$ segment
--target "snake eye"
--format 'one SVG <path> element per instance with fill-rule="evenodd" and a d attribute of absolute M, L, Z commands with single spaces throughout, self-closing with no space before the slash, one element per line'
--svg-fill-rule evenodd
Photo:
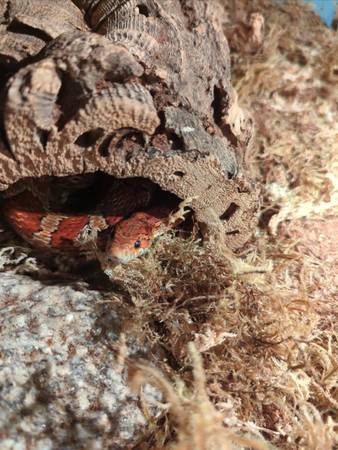
<path fill-rule="evenodd" d="M 140 240 L 136 240 L 134 244 L 135 249 L 136 248 L 140 248 L 141 246 L 141 241 Z"/>

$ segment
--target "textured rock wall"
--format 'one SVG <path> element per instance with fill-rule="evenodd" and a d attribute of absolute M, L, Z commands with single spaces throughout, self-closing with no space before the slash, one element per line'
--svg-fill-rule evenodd
<path fill-rule="evenodd" d="M 204 231 L 220 233 L 227 246 L 237 249 L 247 241 L 256 222 L 258 194 L 243 164 L 244 154 L 249 146 L 252 133 L 252 120 L 237 106 L 237 98 L 230 81 L 229 49 L 220 25 L 219 9 L 216 3 L 198 0 L 181 2 L 177 0 L 163 1 L 77 1 L 78 9 L 72 2 L 54 2 L 42 1 L 39 10 L 35 3 L 10 0 L 3 14 L 1 33 L 2 42 L 1 59 L 7 81 L 1 103 L 0 188 L 4 190 L 23 177 L 59 176 L 83 174 L 100 170 L 118 177 L 145 177 L 182 199 L 193 198 L 192 205 L 196 218 Z M 30 36 L 22 47 L 22 35 Z M 50 14 L 58 19 L 50 25 Z"/>

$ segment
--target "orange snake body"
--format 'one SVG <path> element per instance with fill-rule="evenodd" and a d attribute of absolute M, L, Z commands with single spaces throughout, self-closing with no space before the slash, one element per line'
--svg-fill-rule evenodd
<path fill-rule="evenodd" d="M 110 231 L 104 250 L 104 259 L 114 264 L 127 262 L 145 253 L 150 247 L 154 239 L 166 229 L 171 209 L 167 207 L 161 207 L 145 208 L 130 215 L 130 210 L 122 213 L 121 207 L 116 209 L 109 213 L 109 207 L 107 211 L 91 214 L 80 214 L 44 211 L 39 200 L 27 191 L 5 200 L 3 206 L 3 213 L 7 221 L 16 232 L 25 240 L 37 248 L 64 253 L 78 251 L 88 248 L 88 242 L 95 245 L 100 232 L 106 230 Z M 136 209 L 130 206 L 132 199 L 127 197 L 126 202 L 131 210 Z"/>

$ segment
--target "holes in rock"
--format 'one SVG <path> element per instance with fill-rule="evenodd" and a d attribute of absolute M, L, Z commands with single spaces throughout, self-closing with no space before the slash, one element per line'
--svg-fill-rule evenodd
<path fill-rule="evenodd" d="M 226 232 L 226 235 L 236 235 L 240 233 L 239 230 L 232 230 L 234 231 Z"/>
<path fill-rule="evenodd" d="M 147 6 L 142 4 L 138 4 L 137 6 L 139 13 L 140 14 L 146 16 L 144 17 L 149 17 L 150 13 L 148 8 Z"/>
<path fill-rule="evenodd" d="M 33 37 L 38 38 L 47 43 L 48 42 L 52 40 L 52 39 L 48 34 L 43 31 L 38 29 L 22 23 L 14 19 L 8 27 L 7 30 L 12 32 L 14 33 L 33 36 Z"/>
<path fill-rule="evenodd" d="M 146 143 L 144 137 L 142 133 L 135 130 L 130 129 L 128 130 L 121 130 L 121 133 L 124 138 L 129 141 L 139 145 L 143 147 Z"/>
<path fill-rule="evenodd" d="M 104 137 L 98 148 L 99 154 L 103 157 L 108 157 L 111 150 L 112 152 L 118 149 L 120 153 L 125 152 L 126 161 L 128 161 L 139 148 L 145 146 L 145 139 L 141 133 L 132 129 L 120 129 Z"/>
<path fill-rule="evenodd" d="M 5 149 L 1 149 L 3 154 L 4 153 L 6 154 L 8 151 L 8 156 L 13 156 L 11 149 L 11 148 L 4 125 L 3 116 L 4 115 L 0 113 L 0 139 L 4 145 Z"/>
<path fill-rule="evenodd" d="M 221 220 L 225 220 L 226 221 L 230 219 L 235 213 L 239 208 L 240 207 L 236 204 L 232 202 L 226 210 L 220 217 Z"/>
<path fill-rule="evenodd" d="M 178 136 L 173 132 L 168 132 L 166 133 L 167 135 L 168 141 L 170 145 L 172 150 L 179 150 L 184 151 L 185 147 L 183 139 Z"/>
<path fill-rule="evenodd" d="M 222 94 L 221 89 L 216 86 L 214 86 L 213 100 L 212 104 L 213 112 L 213 116 L 216 124 L 220 123 L 222 119 L 224 107 L 222 98 Z"/>
<path fill-rule="evenodd" d="M 175 171 L 174 174 L 176 176 L 182 178 L 186 175 L 185 172 L 179 171 Z"/>
<path fill-rule="evenodd" d="M 106 136 L 98 148 L 99 155 L 103 157 L 108 157 L 109 153 L 109 148 L 112 140 L 114 136 L 113 134 Z"/>
<path fill-rule="evenodd" d="M 261 229 L 267 229 L 268 226 L 272 217 L 280 211 L 280 207 L 276 205 L 274 205 L 262 211 L 260 216 L 259 218 L 259 222 L 258 224 Z"/>
<path fill-rule="evenodd" d="M 104 131 L 101 127 L 96 129 L 90 130 L 84 133 L 78 137 L 74 143 L 76 145 L 83 148 L 87 148 L 94 145 L 97 141 L 100 138 L 104 135 Z"/>
<path fill-rule="evenodd" d="M 233 179 L 236 176 L 237 172 L 237 168 L 234 168 L 233 171 L 230 172 L 230 171 L 227 172 L 227 176 L 229 180 Z"/>
<path fill-rule="evenodd" d="M 43 148 L 45 149 L 47 144 L 49 135 L 49 131 L 38 128 L 37 129 L 36 131 L 40 142 Z"/>

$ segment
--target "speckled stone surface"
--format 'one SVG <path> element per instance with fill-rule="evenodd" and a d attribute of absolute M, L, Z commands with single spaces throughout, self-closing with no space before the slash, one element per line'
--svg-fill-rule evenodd
<path fill-rule="evenodd" d="M 140 409 L 138 399 L 130 390 L 126 383 L 126 369 L 119 370 L 114 352 L 109 349 L 109 342 L 114 343 L 119 335 L 120 322 L 117 313 L 110 307 L 102 307 L 102 293 L 88 289 L 78 290 L 74 287 L 62 285 L 48 285 L 27 276 L 6 272 L 0 274 L 0 444 L 1 450 L 12 449 L 112 449 L 128 448 L 148 425 Z M 158 398 L 158 393 L 150 386 L 145 386 L 145 396 L 151 403 Z M 130 354 L 142 354 L 142 350 L 134 340 L 127 343 Z M 102 322 L 105 326 L 104 340 L 102 338 Z"/>

